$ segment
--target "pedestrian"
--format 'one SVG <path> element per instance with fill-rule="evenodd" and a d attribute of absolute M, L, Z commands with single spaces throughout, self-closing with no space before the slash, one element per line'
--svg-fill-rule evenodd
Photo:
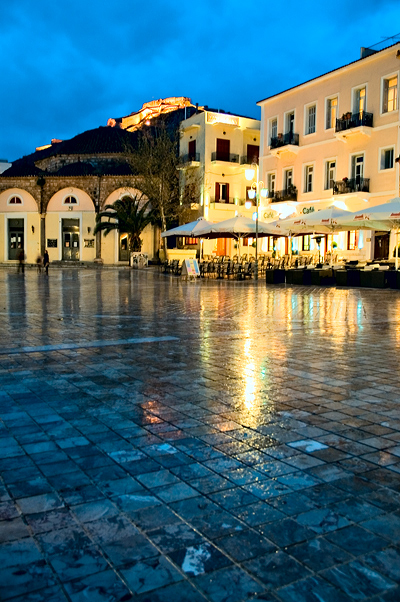
<path fill-rule="evenodd" d="M 38 273 L 41 273 L 42 267 L 42 259 L 41 255 L 39 255 L 36 260 L 37 270 Z"/>
<path fill-rule="evenodd" d="M 25 254 L 23 249 L 22 248 L 18 255 L 18 259 L 19 263 L 18 268 L 18 273 L 20 272 L 24 273 L 25 261 Z"/>
<path fill-rule="evenodd" d="M 46 249 L 44 253 L 43 260 L 43 265 L 45 272 L 46 275 L 48 275 L 49 263 L 49 255 L 47 249 Z"/>

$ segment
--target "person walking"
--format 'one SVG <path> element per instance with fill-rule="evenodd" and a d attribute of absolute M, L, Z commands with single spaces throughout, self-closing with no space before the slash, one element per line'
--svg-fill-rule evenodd
<path fill-rule="evenodd" d="M 43 260 L 43 265 L 45 272 L 46 275 L 48 275 L 49 263 L 49 255 L 47 249 L 46 249 L 44 253 Z"/>
<path fill-rule="evenodd" d="M 42 267 L 42 259 L 41 255 L 39 255 L 36 260 L 37 270 L 38 273 L 41 273 Z"/>
<path fill-rule="evenodd" d="M 19 263 L 18 268 L 18 273 L 20 272 L 24 273 L 25 263 L 25 254 L 23 249 L 22 248 L 18 255 L 18 259 Z"/>

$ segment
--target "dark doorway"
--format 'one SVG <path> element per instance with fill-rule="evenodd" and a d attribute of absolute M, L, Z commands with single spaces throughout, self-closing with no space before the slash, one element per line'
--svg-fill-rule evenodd
<path fill-rule="evenodd" d="M 80 238 L 79 219 L 62 219 L 62 260 L 67 261 L 79 261 L 80 257 Z"/>
<path fill-rule="evenodd" d="M 21 250 L 24 250 L 24 219 L 8 219 L 8 260 L 17 260 Z"/>
<path fill-rule="evenodd" d="M 385 259 L 386 261 L 389 257 L 389 245 L 390 233 L 387 232 L 383 233 L 375 232 L 374 259 L 381 260 Z"/>
<path fill-rule="evenodd" d="M 128 239 L 128 235 L 125 233 L 123 233 L 119 235 L 119 261 L 129 261 L 129 252 Z"/>
<path fill-rule="evenodd" d="M 216 144 L 217 142 L 217 149 L 216 147 L 217 154 L 216 159 L 220 161 L 229 161 L 230 155 L 230 140 L 224 139 L 217 139 Z"/>

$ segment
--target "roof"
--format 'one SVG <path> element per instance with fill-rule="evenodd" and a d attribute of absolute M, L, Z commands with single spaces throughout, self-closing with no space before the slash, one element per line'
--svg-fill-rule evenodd
<path fill-rule="evenodd" d="M 302 86 L 312 82 L 332 73 L 339 71 L 364 60 L 370 59 L 378 54 L 387 50 L 395 46 L 400 44 L 400 42 L 396 42 L 396 43 L 375 52 L 374 53 L 358 59 L 342 66 L 334 69 L 304 82 L 275 94 L 258 101 L 257 103 L 258 105 L 264 102 L 273 98 L 301 87 Z"/>
<path fill-rule="evenodd" d="M 40 175 L 44 175 L 45 172 L 36 167 L 33 163 L 31 164 L 27 163 L 15 164 L 13 163 L 10 168 L 1 173 L 0 172 L 0 177 L 10 177 L 14 178 L 25 177 L 36 177 Z"/>

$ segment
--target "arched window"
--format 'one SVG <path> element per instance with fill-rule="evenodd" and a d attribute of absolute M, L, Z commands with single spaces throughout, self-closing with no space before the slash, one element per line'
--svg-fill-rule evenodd
<path fill-rule="evenodd" d="M 77 199 L 73 196 L 69 196 L 64 199 L 64 204 L 71 205 L 78 204 Z"/>
<path fill-rule="evenodd" d="M 9 199 L 9 204 L 12 205 L 22 205 L 23 203 L 21 198 L 17 196 L 14 196 Z"/>

